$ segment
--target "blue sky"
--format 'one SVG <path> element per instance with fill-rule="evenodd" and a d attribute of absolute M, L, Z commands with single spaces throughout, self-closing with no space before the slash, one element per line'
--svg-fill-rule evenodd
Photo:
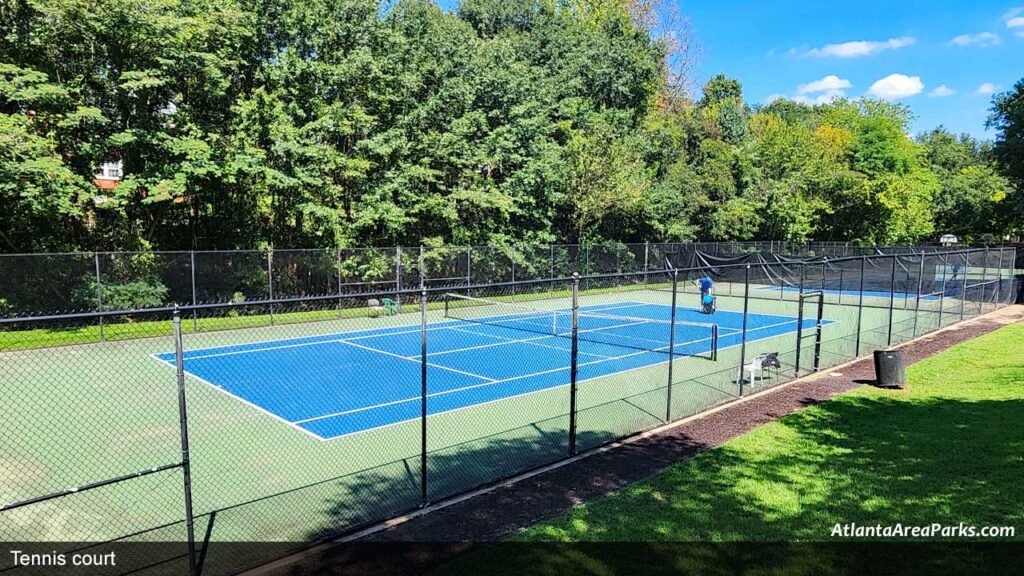
<path fill-rule="evenodd" d="M 993 92 L 1006 91 L 1024 76 L 1024 0 L 993 1 L 989 0 L 863 0 L 856 2 L 793 0 L 663 0 L 675 4 L 682 16 L 688 19 L 699 50 L 699 60 L 694 70 L 697 87 L 719 72 L 741 80 L 748 103 L 765 103 L 777 95 L 814 101 L 841 94 L 853 98 L 872 94 L 909 105 L 916 118 L 910 130 L 915 133 L 942 125 L 955 133 L 966 132 L 981 138 L 993 138 L 995 134 L 983 128 Z M 455 8 L 459 0 L 438 0 L 445 9 Z"/>
<path fill-rule="evenodd" d="M 700 56 L 696 71 L 698 85 L 720 71 L 741 81 L 749 103 L 764 103 L 775 95 L 812 100 L 828 98 L 839 92 L 851 98 L 872 94 L 908 104 L 916 116 L 912 129 L 915 133 L 943 125 L 950 130 L 990 138 L 994 135 L 983 130 L 993 90 L 1006 90 L 1024 76 L 1024 1 L 902 1 L 812 2 L 795 0 L 704 2 L 677 1 L 680 12 L 690 19 L 691 31 L 698 43 Z"/>

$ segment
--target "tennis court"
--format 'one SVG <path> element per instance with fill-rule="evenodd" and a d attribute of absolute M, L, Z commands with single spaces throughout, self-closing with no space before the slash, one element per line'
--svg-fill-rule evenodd
<path fill-rule="evenodd" d="M 421 415 L 422 335 L 420 325 L 383 328 L 185 351 L 183 357 L 185 371 L 195 378 L 315 438 L 327 440 L 416 419 Z M 429 346 L 426 369 L 428 416 L 569 385 L 572 338 L 572 312 L 568 309 L 545 310 L 452 295 L 451 307 L 446 306 L 445 320 L 428 324 Z M 710 316 L 689 308 L 678 307 L 673 331 L 671 306 L 629 301 L 580 307 L 578 318 L 578 356 L 579 382 L 594 380 L 668 362 L 670 358 L 699 357 L 713 362 L 719 348 L 738 346 L 742 340 L 743 312 L 721 310 Z M 747 343 L 797 331 L 797 317 L 752 313 L 747 316 Z M 155 354 L 155 358 L 173 367 L 174 353 Z M 816 318 L 803 319 L 804 330 L 816 327 Z"/>

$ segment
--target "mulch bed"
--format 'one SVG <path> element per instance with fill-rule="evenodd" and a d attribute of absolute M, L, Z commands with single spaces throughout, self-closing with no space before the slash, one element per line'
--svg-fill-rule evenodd
<path fill-rule="evenodd" d="M 410 554 L 394 554 L 394 547 L 380 546 L 381 553 L 358 554 L 353 558 L 350 550 L 339 555 L 328 547 L 300 555 L 292 563 L 274 563 L 280 568 L 262 571 L 277 574 L 328 573 L 413 573 L 470 547 L 471 543 L 500 540 L 521 529 L 564 512 L 581 503 L 602 497 L 654 474 L 673 464 L 720 445 L 761 425 L 872 381 L 874 373 L 871 357 L 802 380 L 651 435 L 509 484 L 504 484 L 476 496 L 410 519 L 370 534 L 359 541 L 364 543 L 413 542 L 423 543 L 446 542 L 445 546 L 409 546 Z M 940 352 L 955 344 L 977 337 L 1024 318 L 1024 307 L 1015 305 L 932 334 L 900 347 L 906 365 Z"/>

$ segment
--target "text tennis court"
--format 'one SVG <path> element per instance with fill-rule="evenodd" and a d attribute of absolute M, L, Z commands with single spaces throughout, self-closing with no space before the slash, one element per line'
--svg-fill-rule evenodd
<path fill-rule="evenodd" d="M 419 418 L 421 411 L 422 332 L 419 324 L 184 351 L 183 358 L 186 373 L 316 438 L 326 440 Z M 572 318 L 570 309 L 541 310 L 523 309 L 514 305 L 457 297 L 445 320 L 428 324 L 427 415 L 432 415 L 569 385 Z M 631 301 L 580 307 L 578 326 L 578 383 L 668 362 L 670 357 L 701 357 L 710 361 L 718 349 L 740 345 L 742 336 L 743 313 L 723 310 L 708 316 L 694 309 L 677 307 L 674 335 L 670 347 L 671 306 Z M 747 343 L 796 332 L 797 317 L 751 313 L 747 317 Z M 155 357 L 173 367 L 174 353 L 164 353 Z M 803 319 L 803 330 L 814 329 L 817 319 Z"/>

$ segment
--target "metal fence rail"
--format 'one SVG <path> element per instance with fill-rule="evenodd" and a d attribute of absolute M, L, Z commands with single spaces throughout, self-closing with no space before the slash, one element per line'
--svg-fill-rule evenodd
<path fill-rule="evenodd" d="M 307 542 L 344 533 L 696 413 L 1013 303 L 1015 250 L 996 248 L 794 260 L 767 253 L 721 254 L 688 267 L 672 266 L 690 247 L 652 244 L 629 248 L 551 247 L 528 253 L 412 250 L 310 253 L 176 254 L 165 259 L 195 271 L 206 257 L 229 274 L 256 278 L 246 297 L 204 304 L 193 289 L 186 305 L 0 319 L 0 435 L 6 442 L 0 485 L 0 541 L 175 541 L 183 544 L 182 554 L 166 560 L 184 572 L 224 573 L 267 559 L 218 554 L 217 542 L 242 540 Z M 706 315 L 700 284 L 710 278 L 717 311 Z M 113 268 L 130 270 L 132 257 L 109 258 Z M 200 274 L 180 280 L 182 286 L 203 286 Z M 95 342 L 93 331 L 102 327 L 106 342 Z M 495 282 L 471 282 L 479 272 Z"/>

